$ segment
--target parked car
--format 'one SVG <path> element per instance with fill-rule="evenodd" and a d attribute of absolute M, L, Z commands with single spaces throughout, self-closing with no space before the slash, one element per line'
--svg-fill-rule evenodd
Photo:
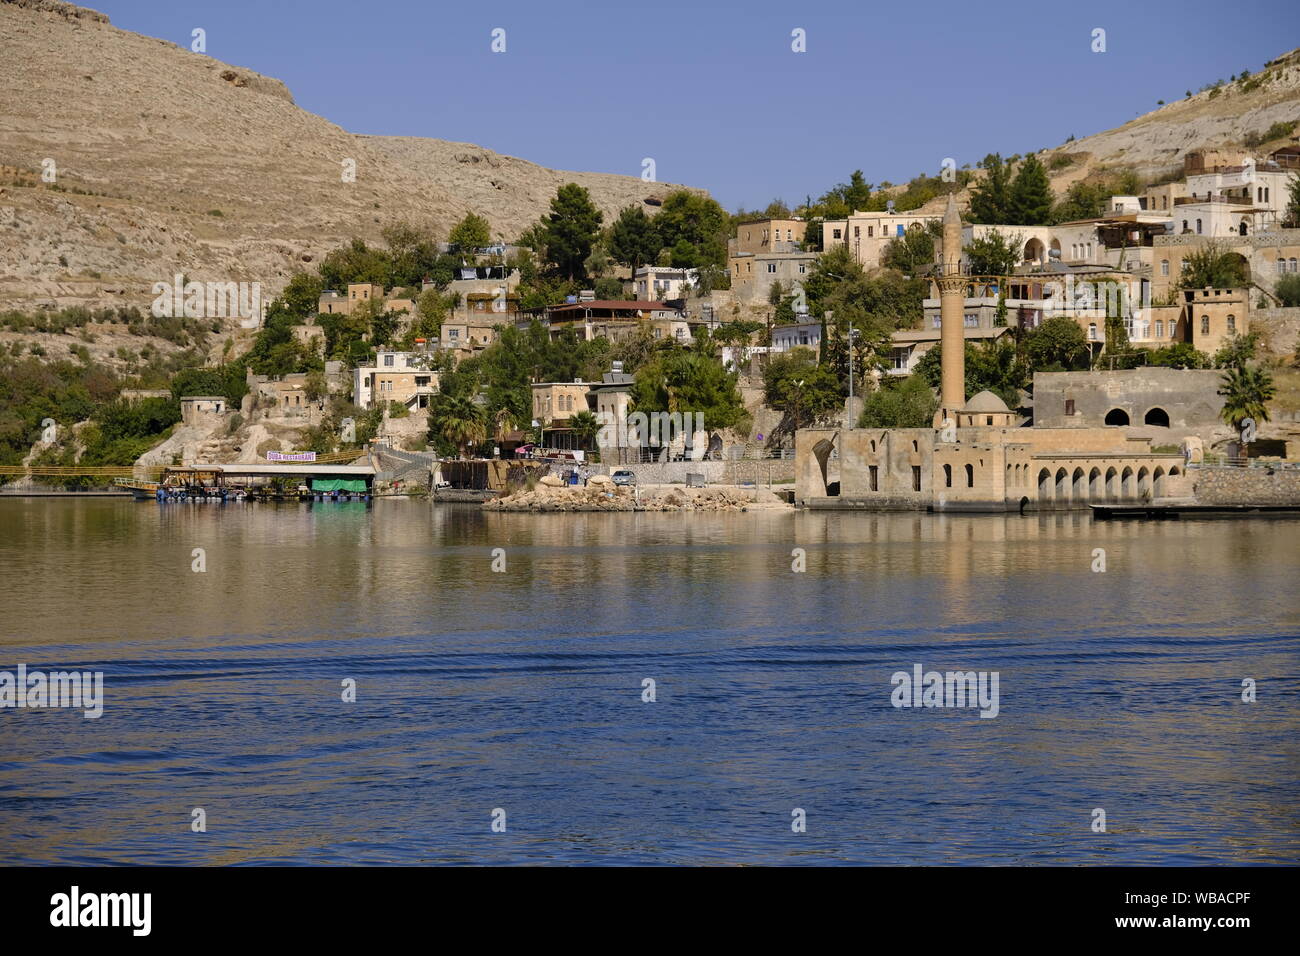
<path fill-rule="evenodd" d="M 612 474 L 612 480 L 615 485 L 635 485 L 637 480 L 633 471 L 625 469 L 617 469 Z"/>

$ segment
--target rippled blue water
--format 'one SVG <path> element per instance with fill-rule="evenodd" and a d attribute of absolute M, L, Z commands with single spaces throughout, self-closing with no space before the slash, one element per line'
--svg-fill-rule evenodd
<path fill-rule="evenodd" d="M 1093 524 L 1086 515 L 1019 517 L 831 514 L 507 515 L 409 501 L 301 506 L 0 500 L 0 667 L 102 669 L 107 701 L 98 721 L 67 710 L 0 710 L 0 862 L 78 863 L 1069 863 L 1110 864 L 1295 863 L 1300 857 L 1300 522 L 1263 520 Z M 891 674 L 913 668 L 999 672 L 1000 713 L 891 707 Z M 192 808 L 206 810 L 207 833 L 190 832 Z M 1257 680 L 1258 702 L 1242 703 L 1242 679 Z M 791 832 L 792 809 L 807 811 L 807 833 Z M 357 680 L 357 703 L 340 700 L 343 679 Z M 794 547 L 806 549 L 807 572 L 791 572 Z M 1106 809 L 1107 833 L 1092 832 L 1093 808 Z M 491 832 L 492 809 L 505 809 L 507 832 Z M 507 571 L 492 573 L 492 548 L 504 548 Z M 1094 548 L 1106 549 L 1107 572 L 1092 572 Z M 192 572 L 193 548 L 205 548 L 206 572 Z M 642 702 L 642 679 L 653 678 L 658 700 Z"/>

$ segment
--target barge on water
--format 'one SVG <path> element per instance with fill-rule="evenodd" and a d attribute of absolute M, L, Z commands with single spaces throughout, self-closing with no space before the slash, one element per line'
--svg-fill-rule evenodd
<path fill-rule="evenodd" d="M 1186 518 L 1223 518 L 1236 517 L 1285 516 L 1300 517 L 1300 505 L 1219 505 L 1184 503 L 1149 503 L 1101 504 L 1090 505 L 1093 518 L 1100 521 L 1130 519 L 1157 520 L 1180 520 Z"/>
<path fill-rule="evenodd" d="M 163 468 L 158 481 L 119 479 L 117 484 L 131 491 L 136 500 L 151 501 L 367 501 L 371 499 L 375 468 L 369 465 L 267 463 L 263 464 L 219 464 L 192 466 L 171 466 Z"/>

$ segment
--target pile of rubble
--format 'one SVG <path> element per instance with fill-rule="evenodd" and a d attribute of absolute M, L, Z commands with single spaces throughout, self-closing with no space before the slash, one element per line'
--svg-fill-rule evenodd
<path fill-rule="evenodd" d="M 547 474 L 531 490 L 522 489 L 484 503 L 484 509 L 500 511 L 554 512 L 635 511 L 667 512 L 684 511 L 717 512 L 743 511 L 752 505 L 752 493 L 729 487 L 715 487 L 699 489 L 676 486 L 648 486 L 637 490 L 628 486 L 616 486 L 607 475 L 594 475 L 586 485 L 565 485 L 556 477 Z"/>

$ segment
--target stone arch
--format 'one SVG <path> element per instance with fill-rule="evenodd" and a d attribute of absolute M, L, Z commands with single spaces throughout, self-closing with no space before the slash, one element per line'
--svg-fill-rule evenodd
<path fill-rule="evenodd" d="M 1112 500 L 1118 498 L 1120 489 L 1118 482 L 1118 474 L 1116 469 L 1112 466 L 1107 469 L 1104 480 L 1105 490 L 1105 497 Z"/>
<path fill-rule="evenodd" d="M 1170 424 L 1168 412 L 1159 406 L 1155 406 L 1148 410 L 1144 417 L 1144 424 L 1168 428 Z"/>
<path fill-rule="evenodd" d="M 1046 468 L 1042 468 L 1038 475 L 1038 498 L 1041 503 L 1050 500 L 1052 487 L 1051 482 L 1051 472 Z"/>
<path fill-rule="evenodd" d="M 832 491 L 828 475 L 828 464 L 835 444 L 834 439 L 822 439 L 815 444 L 812 450 L 820 470 L 821 480 L 825 496 L 838 496 L 838 486 Z"/>
<path fill-rule="evenodd" d="M 1154 471 L 1152 485 L 1153 497 L 1163 497 L 1165 490 L 1165 473 L 1163 467 L 1157 466 Z"/>
<path fill-rule="evenodd" d="M 1055 477 L 1055 499 L 1059 502 L 1063 502 L 1068 501 L 1069 494 L 1068 473 L 1063 466 L 1057 470 Z"/>
<path fill-rule="evenodd" d="M 950 488 L 952 487 L 952 469 L 950 464 L 943 464 L 944 481 L 945 487 Z"/>
<path fill-rule="evenodd" d="M 974 488 L 974 472 L 973 465 L 967 463 L 965 467 L 966 483 L 966 487 L 970 488 Z"/>
<path fill-rule="evenodd" d="M 1023 252 L 1023 262 L 1036 262 L 1041 263 L 1046 260 L 1046 251 L 1043 242 L 1035 237 L 1031 237 L 1025 244 Z"/>
<path fill-rule="evenodd" d="M 1062 254 L 1062 246 L 1059 239 L 1053 238 L 1049 247 L 1049 251 L 1055 251 L 1059 254 Z"/>
<path fill-rule="evenodd" d="M 1115 408 L 1107 412 L 1103 423 L 1108 426 L 1126 426 L 1130 424 L 1129 414 L 1123 409 Z"/>
<path fill-rule="evenodd" d="M 1120 477 L 1120 497 L 1125 498 L 1133 497 L 1135 493 L 1134 484 L 1134 475 L 1133 470 L 1130 466 L 1125 466 Z"/>
<path fill-rule="evenodd" d="M 1180 475 L 1182 472 L 1179 466 L 1172 466 L 1169 472 L 1169 476 L 1172 477 Z"/>
<path fill-rule="evenodd" d="M 1150 470 L 1145 466 L 1141 466 L 1138 471 L 1137 476 L 1137 490 L 1139 497 L 1145 497 L 1149 496 L 1151 490 L 1150 477 Z"/>
<path fill-rule="evenodd" d="M 1090 471 L 1088 477 L 1088 498 L 1091 500 L 1100 500 L 1104 494 L 1104 490 L 1102 482 L 1101 472 L 1099 468 L 1093 467 Z"/>
<path fill-rule="evenodd" d="M 1225 255 L 1234 262 L 1242 277 L 1243 281 L 1243 287 L 1249 287 L 1252 281 L 1252 277 L 1249 260 L 1240 253 L 1228 251 Z"/>

